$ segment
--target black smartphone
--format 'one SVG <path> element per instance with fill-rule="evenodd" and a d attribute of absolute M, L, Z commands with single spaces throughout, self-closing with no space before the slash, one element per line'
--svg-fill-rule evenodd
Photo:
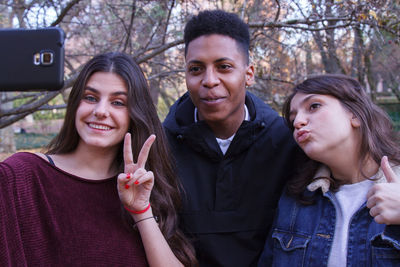
<path fill-rule="evenodd" d="M 50 28 L 30 29 L 0 29 L 0 91 L 43 91 L 41 90 L 53 91 L 61 89 L 64 83 L 64 47 L 65 35 L 63 29 L 56 27 L 48 27 Z"/>

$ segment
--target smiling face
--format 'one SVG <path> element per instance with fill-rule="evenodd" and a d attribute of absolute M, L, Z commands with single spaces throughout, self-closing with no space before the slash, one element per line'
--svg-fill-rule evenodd
<path fill-rule="evenodd" d="M 254 77 L 254 66 L 248 65 L 243 51 L 238 46 L 235 40 L 227 36 L 216 34 L 211 34 L 198 37 L 189 43 L 186 56 L 186 83 L 192 101 L 198 109 L 199 119 L 204 120 L 213 127 L 214 132 L 219 130 L 218 125 L 222 127 L 229 125 L 236 129 L 229 129 L 233 134 L 237 129 L 243 120 L 244 114 L 245 90 L 245 85 L 251 85 Z"/>
<path fill-rule="evenodd" d="M 127 105 L 127 88 L 123 79 L 116 74 L 105 72 L 96 72 L 89 78 L 85 88 L 84 93 L 77 110 L 75 123 L 77 131 L 80 137 L 79 145 L 84 145 L 102 148 L 117 148 L 123 139 L 125 134 L 128 130 L 130 120 Z"/>
<path fill-rule="evenodd" d="M 328 158 L 342 157 L 351 151 L 356 151 L 360 138 L 356 130 L 360 125 L 358 119 L 354 118 L 353 114 L 342 106 L 339 100 L 332 96 L 328 95 L 311 94 L 297 93 L 292 99 L 290 105 L 290 120 L 293 124 L 294 128 L 293 134 L 296 141 L 299 145 L 310 158 L 321 162 L 326 163 Z"/>

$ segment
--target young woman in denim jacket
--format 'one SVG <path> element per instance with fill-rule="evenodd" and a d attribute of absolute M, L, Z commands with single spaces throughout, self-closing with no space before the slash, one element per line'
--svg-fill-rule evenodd
<path fill-rule="evenodd" d="M 341 75 L 320 75 L 305 81 L 295 87 L 284 108 L 284 115 L 296 141 L 308 157 L 298 175 L 290 181 L 279 203 L 278 211 L 271 233 L 259 262 L 260 266 L 400 266 L 400 229 L 398 225 L 400 221 L 400 149 L 398 140 L 386 113 L 374 104 L 357 81 L 349 77 Z"/>

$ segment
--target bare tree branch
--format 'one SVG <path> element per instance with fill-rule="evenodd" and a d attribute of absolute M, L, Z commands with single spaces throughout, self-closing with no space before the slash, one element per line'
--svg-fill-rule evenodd
<path fill-rule="evenodd" d="M 169 49 L 169 48 L 174 47 L 180 44 L 184 44 L 184 40 L 182 39 L 178 39 L 178 40 L 171 42 L 161 46 L 159 48 L 152 50 L 154 51 L 140 58 L 137 58 L 136 61 L 139 64 L 144 62 Z"/>
<path fill-rule="evenodd" d="M 42 106 L 37 110 L 48 110 L 61 109 L 65 109 L 67 106 L 67 104 L 55 105 L 50 105 L 46 104 Z"/>
<path fill-rule="evenodd" d="M 59 24 L 67 14 L 70 9 L 81 0 L 73 0 L 69 2 L 61 12 L 59 16 L 57 18 L 52 24 L 51 22 L 51 26 L 55 26 Z"/>
<path fill-rule="evenodd" d="M 295 84 L 291 81 L 288 81 L 284 80 L 274 77 L 262 77 L 256 76 L 255 78 L 256 80 L 271 81 L 282 83 L 293 85 Z"/>
<path fill-rule="evenodd" d="M 11 101 L 22 99 L 33 97 L 35 97 L 39 94 L 41 93 L 38 93 L 34 92 L 36 93 L 30 92 L 32 93 L 22 93 L 11 97 L 7 97 L 2 100 L 2 103 L 13 102 Z"/>
<path fill-rule="evenodd" d="M 8 126 L 22 119 L 31 113 L 27 112 L 26 113 L 22 113 L 15 115 L 14 115 L 7 117 L 0 117 L 0 124 L 1 128 L 7 127 Z"/>
<path fill-rule="evenodd" d="M 131 14 L 130 18 L 130 22 L 129 26 L 127 30 L 127 35 L 124 46 L 123 51 L 125 52 L 128 46 L 130 39 L 133 26 L 133 24 L 136 12 L 136 1 L 133 1 L 132 6 Z"/>
<path fill-rule="evenodd" d="M 60 93 L 60 89 L 59 91 L 49 92 L 42 94 L 42 98 L 38 99 L 38 100 L 31 103 L 26 104 L 6 111 L 0 110 L 0 117 L 14 115 L 20 113 L 31 113 L 35 111 L 41 106 L 45 104 L 56 96 Z"/>
<path fill-rule="evenodd" d="M 278 21 L 280 14 L 281 7 L 280 2 L 279 0 L 275 0 L 275 1 L 277 4 L 278 5 L 278 9 L 274 20 L 275 22 Z"/>
<path fill-rule="evenodd" d="M 149 80 L 160 78 L 162 78 L 178 73 L 185 72 L 185 70 L 183 69 L 179 69 L 177 70 L 171 71 L 159 73 L 155 75 L 149 76 L 148 79 Z"/>
<path fill-rule="evenodd" d="M 256 22 L 250 22 L 249 25 L 250 28 L 289 28 L 307 31 L 322 31 L 341 28 L 346 28 L 352 26 L 358 26 L 363 24 L 368 25 L 372 27 L 377 27 L 381 29 L 397 36 L 400 36 L 400 32 L 396 31 L 391 28 L 380 25 L 374 22 L 368 21 L 359 21 L 355 19 L 351 16 L 347 17 L 337 17 L 321 19 L 312 20 L 306 19 L 295 19 L 279 22 L 274 21 Z M 334 26 L 312 27 L 298 26 L 303 25 L 311 26 L 323 22 L 342 22 L 342 24 L 335 24 Z"/>

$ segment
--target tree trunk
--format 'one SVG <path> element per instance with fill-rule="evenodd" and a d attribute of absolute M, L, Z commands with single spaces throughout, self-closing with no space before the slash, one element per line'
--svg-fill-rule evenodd
<path fill-rule="evenodd" d="M 368 50 L 367 48 L 364 55 L 364 60 L 365 64 L 367 81 L 370 87 L 370 95 L 373 102 L 376 102 L 376 83 L 375 78 L 373 74 L 372 65 L 370 55 L 372 50 L 371 46 Z"/>
<path fill-rule="evenodd" d="M 13 129 L 12 130 L 12 126 L 7 126 L 9 127 L 1 128 L 0 131 L 0 153 L 14 153 L 16 152 L 16 148 Z M 5 98 L 6 95 L 11 93 L 0 92 L 0 105 L 1 109 L 7 109 L 12 108 L 12 102 L 4 103 L 2 103 L 2 99 Z"/>
<path fill-rule="evenodd" d="M 312 58 L 311 47 L 309 43 L 310 42 L 306 42 L 305 46 L 306 54 L 306 72 L 307 76 L 313 73 L 313 67 Z"/>
<path fill-rule="evenodd" d="M 363 82 L 364 72 L 362 62 L 362 56 L 364 52 L 364 45 L 362 37 L 362 32 L 359 26 L 355 26 L 353 30 L 354 36 L 353 51 L 351 67 L 351 71 L 350 75 L 355 78 L 359 80 L 357 81 Z"/>
<path fill-rule="evenodd" d="M 168 6 L 168 1 L 160 1 L 160 5 L 165 12 L 163 17 L 159 17 L 159 26 L 158 26 L 154 36 L 160 40 L 160 45 L 164 45 L 166 42 L 166 38 L 168 29 L 169 21 L 171 17 L 172 10 L 175 4 L 175 1 L 171 1 L 170 6 Z M 158 98 L 163 87 L 162 82 L 163 76 L 152 79 L 149 80 L 150 92 L 154 104 L 157 108 L 158 102 Z M 157 74 L 162 73 L 163 69 L 162 64 L 153 64 L 150 60 L 151 71 L 149 76 L 157 76 Z M 156 63 L 161 63 L 166 62 L 166 57 L 165 53 L 157 55 L 152 61 Z"/>

